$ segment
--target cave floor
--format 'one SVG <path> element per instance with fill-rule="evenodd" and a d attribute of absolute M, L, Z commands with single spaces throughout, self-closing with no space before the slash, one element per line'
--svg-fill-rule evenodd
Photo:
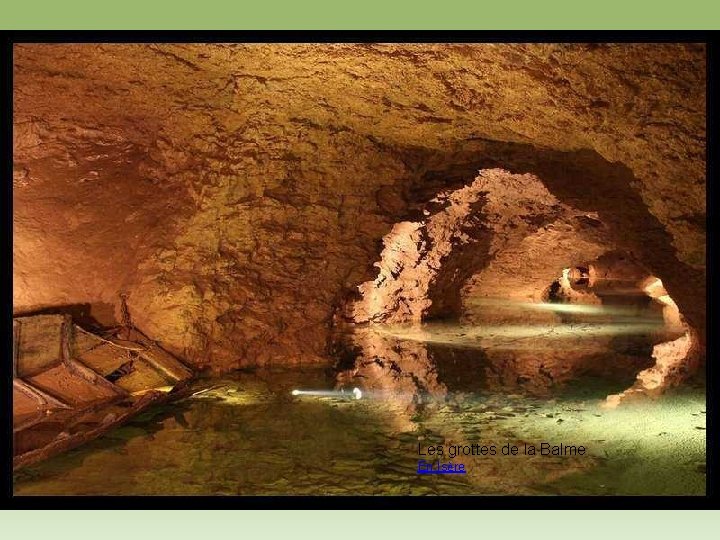
<path fill-rule="evenodd" d="M 451 392 L 444 403 L 431 404 L 423 412 L 410 414 L 368 394 L 362 400 L 290 395 L 293 388 L 332 389 L 333 375 L 329 369 L 300 368 L 291 370 L 240 372 L 222 379 L 197 381 L 199 394 L 171 404 L 159 406 L 86 446 L 16 472 L 14 482 L 15 495 L 51 494 L 114 495 L 185 494 L 279 495 L 283 494 L 342 495 L 509 494 L 634 495 L 705 494 L 705 397 L 703 388 L 688 388 L 650 403 L 625 405 L 616 410 L 603 410 L 595 397 L 604 391 L 602 381 L 585 381 L 551 399 L 494 392 Z M 417 475 L 418 445 L 445 444 L 444 462 L 464 463 L 467 475 Z M 522 450 L 525 443 L 582 444 L 589 450 L 586 456 L 500 456 L 501 447 L 510 442 Z M 449 444 L 495 444 L 499 455 L 448 457 Z"/>

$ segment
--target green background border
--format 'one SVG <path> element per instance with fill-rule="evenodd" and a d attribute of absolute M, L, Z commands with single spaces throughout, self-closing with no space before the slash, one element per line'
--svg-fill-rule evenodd
<path fill-rule="evenodd" d="M 359 0 L 354 1 L 332 0 L 253 0 L 249 2 L 241 0 L 121 0 L 113 3 L 94 0 L 6 0 L 0 8 L 0 29 L 506 29 L 710 29 L 720 27 L 720 3 L 716 0 L 598 0 L 591 2 L 580 0 Z"/>
<path fill-rule="evenodd" d="M 64 511 L 36 511 L 0 512 L 2 531 L 6 538 L 69 540 L 134 540 L 138 539 L 177 540 L 275 540 L 293 540 L 300 538 L 343 540 L 503 540 L 521 538 L 525 540 L 618 540 L 628 538 L 646 538 L 654 540 L 672 540 L 712 538 L 717 533 L 718 513 L 698 511 L 494 511 L 362 511 L 326 510 L 322 511 L 266 511 L 240 512 L 218 511 L 128 511 L 120 513 L 109 511 L 70 512 Z"/>

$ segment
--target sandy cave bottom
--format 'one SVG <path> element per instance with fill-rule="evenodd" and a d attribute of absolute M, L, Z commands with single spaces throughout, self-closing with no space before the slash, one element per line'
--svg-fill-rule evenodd
<path fill-rule="evenodd" d="M 574 378 L 540 392 L 507 388 L 490 375 L 498 370 L 490 349 L 464 344 L 446 323 L 441 330 L 429 325 L 425 333 L 456 338 L 432 341 L 425 349 L 430 372 L 422 390 L 409 397 L 402 379 L 392 380 L 376 362 L 353 371 L 353 378 L 344 379 L 334 357 L 327 366 L 246 370 L 218 379 L 198 379 L 194 396 L 150 409 L 125 425 L 80 448 L 17 472 L 14 479 L 15 495 L 160 495 L 164 494 L 319 495 L 450 495 L 454 494 L 591 495 L 700 495 L 705 493 L 705 391 L 702 382 L 692 383 L 656 399 L 628 403 L 611 411 L 601 405 L 604 396 L 622 389 L 631 373 L 578 371 Z M 418 459 L 435 459 L 419 455 L 419 448 L 439 445 L 446 449 L 441 462 L 462 463 L 468 474 L 417 474 Z M 408 362 L 418 363 L 416 339 L 382 336 Z M 584 445 L 588 452 L 582 456 L 540 455 L 540 444 Z M 450 445 L 495 445 L 498 454 L 448 457 Z M 292 395 L 294 389 L 337 392 L 333 395 Z M 521 449 L 518 456 L 503 456 L 500 449 L 508 443 Z M 522 455 L 528 444 L 538 447 L 538 455 Z M 353 384 L 363 387 L 362 399 L 354 399 Z"/>

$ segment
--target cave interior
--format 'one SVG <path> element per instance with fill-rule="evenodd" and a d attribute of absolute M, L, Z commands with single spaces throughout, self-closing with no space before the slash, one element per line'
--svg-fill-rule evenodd
<path fill-rule="evenodd" d="M 548 494 L 692 494 L 704 492 L 706 299 L 705 241 L 705 47 L 700 44 L 547 44 L 19 44 L 14 47 L 13 112 L 13 394 L 15 490 L 19 494 Z M 414 469 L 418 441 L 462 444 L 549 441 L 586 445 L 591 456 L 561 460 L 542 455 L 519 468 L 500 456 L 461 456 L 469 474 L 455 482 L 417 476 Z M 292 472 L 301 466 L 318 471 L 300 477 Z"/>

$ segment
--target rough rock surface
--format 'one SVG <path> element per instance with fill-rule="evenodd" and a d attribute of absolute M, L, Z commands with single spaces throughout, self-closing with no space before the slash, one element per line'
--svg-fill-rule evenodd
<path fill-rule="evenodd" d="M 382 239 L 399 222 L 422 219 L 421 209 L 441 191 L 471 183 L 478 170 L 498 167 L 515 174 L 534 174 L 561 203 L 597 216 L 663 283 L 703 341 L 705 306 L 705 49 L 699 45 L 45 45 L 17 45 L 14 52 L 14 300 L 16 313 L 57 305 L 86 305 L 94 317 L 106 323 L 119 319 L 119 293 L 126 293 L 135 324 L 189 361 L 222 369 L 254 364 L 311 362 L 324 357 L 333 316 L 362 282 L 375 279 Z"/>
<path fill-rule="evenodd" d="M 345 317 L 356 324 L 370 323 L 370 327 L 356 332 L 352 343 L 360 352 L 354 373 L 367 385 L 378 380 L 395 384 L 398 396 L 408 396 L 407 383 L 414 373 L 419 393 L 443 394 L 444 387 L 434 370 L 458 362 L 448 356 L 447 346 L 455 350 L 451 356 L 466 356 L 475 373 L 481 370 L 485 387 L 547 394 L 584 375 L 598 375 L 630 380 L 637 377 L 636 385 L 621 395 L 613 394 L 607 401 L 611 405 L 632 394 L 657 393 L 684 380 L 697 366 L 696 336 L 658 278 L 653 276 L 632 254 L 617 250 L 626 245 L 624 229 L 601 222 L 596 214 L 587 214 L 557 200 L 534 174 L 514 175 L 499 169 L 483 170 L 473 182 L 432 199 L 418 221 L 397 223 L 383 241 L 378 277 L 359 286 L 360 299 L 348 304 Z M 570 273 L 579 281 L 585 272 L 587 283 L 572 285 Z M 684 336 L 684 347 L 674 345 L 680 335 Z"/>
<path fill-rule="evenodd" d="M 560 203 L 535 175 L 512 175 L 502 169 L 482 170 L 477 178 L 460 189 L 442 194 L 432 200 L 424 212 L 428 217 L 417 222 L 400 222 L 385 238 L 377 278 L 359 286 L 361 299 L 352 306 L 353 322 L 417 323 L 428 317 L 468 316 L 469 306 L 462 306 L 462 298 L 496 298 L 502 301 L 541 301 L 546 290 L 564 268 L 577 265 L 614 249 L 617 244 L 610 229 L 594 216 Z M 491 315 L 497 319 L 497 309 Z"/>

